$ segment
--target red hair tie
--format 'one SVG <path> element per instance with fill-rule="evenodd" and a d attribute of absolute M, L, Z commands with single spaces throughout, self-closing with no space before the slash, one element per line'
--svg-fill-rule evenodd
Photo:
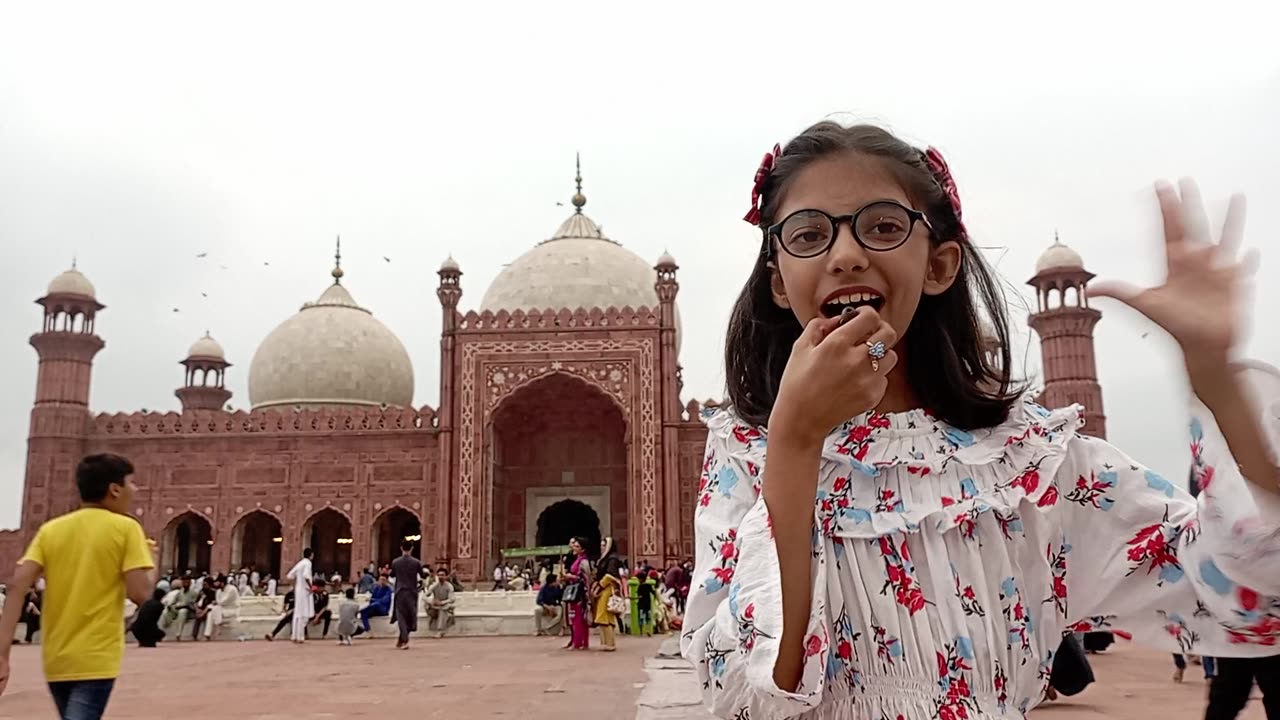
<path fill-rule="evenodd" d="M 762 200 L 762 192 L 765 184 L 774 167 L 776 161 L 782 154 L 781 145 L 775 144 L 773 151 L 765 154 L 755 175 L 751 199 L 751 208 L 743 219 L 753 225 L 757 225 L 761 222 Z"/>
<path fill-rule="evenodd" d="M 924 157 L 935 179 L 946 195 L 957 219 L 960 223 L 962 232 L 968 235 L 963 226 L 962 213 L 962 207 L 956 183 L 947 163 L 940 152 L 935 147 L 930 147 L 924 152 Z"/>

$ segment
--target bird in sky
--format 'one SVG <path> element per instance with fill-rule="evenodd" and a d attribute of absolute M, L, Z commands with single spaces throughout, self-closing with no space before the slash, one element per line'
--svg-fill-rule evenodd
<path fill-rule="evenodd" d="M 203 252 L 196 254 L 195 258 L 203 258 L 207 257 L 208 252 Z"/>
<path fill-rule="evenodd" d="M 385 256 L 383 256 L 384 261 L 385 261 L 390 264 L 391 260 L 389 257 Z"/>

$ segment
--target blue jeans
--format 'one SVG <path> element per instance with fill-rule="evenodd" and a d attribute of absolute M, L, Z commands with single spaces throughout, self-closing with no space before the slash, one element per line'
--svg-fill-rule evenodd
<path fill-rule="evenodd" d="M 50 682 L 49 687 L 61 720 L 99 720 L 104 712 L 114 685 L 115 679 L 88 680 Z"/>

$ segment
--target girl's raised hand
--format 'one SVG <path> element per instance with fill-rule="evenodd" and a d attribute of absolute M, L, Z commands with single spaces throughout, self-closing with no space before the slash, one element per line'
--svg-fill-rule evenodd
<path fill-rule="evenodd" d="M 1201 376 L 1226 375 L 1231 350 L 1240 342 L 1250 279 L 1257 265 L 1257 254 L 1250 253 L 1242 260 L 1238 255 L 1243 236 L 1246 202 L 1241 194 L 1232 197 L 1219 242 L 1213 242 L 1199 191 L 1194 181 L 1183 179 L 1178 189 L 1164 181 L 1155 185 L 1163 220 L 1167 276 L 1163 284 L 1145 289 L 1121 282 L 1097 283 L 1088 290 L 1093 297 L 1111 297 L 1132 307 L 1172 335 L 1183 351 L 1189 373 L 1193 380 Z"/>
<path fill-rule="evenodd" d="M 887 386 L 886 377 L 897 362 L 897 354 L 892 350 L 897 338 L 895 331 L 871 308 L 863 306 L 853 318 L 842 325 L 840 317 L 812 319 L 794 345 L 781 381 L 769 428 L 771 439 L 779 434 L 805 442 L 819 442 L 836 426 L 852 417 L 875 408 L 884 396 Z M 876 358 L 871 347 L 882 342 L 883 356 Z"/>

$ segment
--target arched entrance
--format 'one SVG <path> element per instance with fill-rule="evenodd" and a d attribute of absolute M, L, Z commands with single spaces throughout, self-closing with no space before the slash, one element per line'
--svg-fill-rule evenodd
<path fill-rule="evenodd" d="M 274 577 L 279 578 L 281 569 L 281 548 L 283 541 L 281 524 L 277 518 L 266 512 L 258 510 L 247 514 L 238 521 L 233 530 L 231 565 L 229 570 L 234 571 L 243 568 L 252 568 L 264 575 L 268 573 Z"/>
<path fill-rule="evenodd" d="M 196 512 L 185 512 L 174 518 L 166 527 L 163 535 L 161 565 L 164 570 L 169 570 L 179 575 L 186 573 L 196 574 L 209 572 L 211 568 L 212 528 L 208 520 Z"/>
<path fill-rule="evenodd" d="M 590 505 L 575 499 L 565 499 L 554 503 L 540 513 L 536 522 L 536 543 L 539 547 L 566 545 L 573 536 L 585 538 L 588 552 L 594 555 L 599 547 L 602 534 L 600 519 L 597 513 Z"/>
<path fill-rule="evenodd" d="M 351 579 L 351 547 L 353 542 L 351 522 L 344 514 L 331 508 L 325 508 L 311 516 L 304 525 L 302 536 L 304 545 L 314 550 L 313 569 L 317 576 L 328 577 L 336 573 L 344 579 Z"/>
<path fill-rule="evenodd" d="M 492 495 L 492 537 L 488 538 L 490 568 L 499 556 L 499 548 L 543 545 L 547 538 L 563 537 L 564 541 L 579 531 L 597 538 L 602 534 L 613 534 L 625 555 L 628 530 L 628 474 L 627 423 L 618 404 L 601 390 L 574 376 L 554 372 L 522 388 L 499 404 L 490 426 Z M 588 518 L 588 512 L 595 517 L 594 525 Z M 544 513 L 558 506 L 549 516 Z"/>
<path fill-rule="evenodd" d="M 383 513 L 374 525 L 371 544 L 374 561 L 380 565 L 390 562 L 401 555 L 401 542 L 408 540 L 414 543 L 413 556 L 421 560 L 422 526 L 417 516 L 412 512 L 402 507 L 394 507 Z"/>

